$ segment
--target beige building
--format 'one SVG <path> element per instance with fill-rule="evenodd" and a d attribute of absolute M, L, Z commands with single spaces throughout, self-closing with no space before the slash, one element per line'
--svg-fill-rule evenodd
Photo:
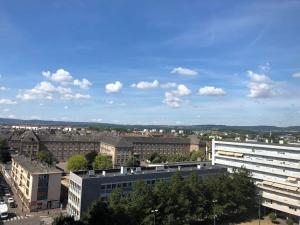
<path fill-rule="evenodd" d="M 19 155 L 17 156 L 13 156 L 12 161 L 12 167 L 11 182 L 13 186 L 16 190 L 23 203 L 24 209 L 27 209 L 29 211 L 37 211 L 43 209 L 58 208 L 60 205 L 61 179 L 61 172 L 55 168 L 47 166 L 36 161 L 32 161 L 28 158 Z"/>
<path fill-rule="evenodd" d="M 163 155 L 186 155 L 190 153 L 191 149 L 191 144 L 190 139 L 184 138 L 173 138 L 155 137 L 133 136 L 107 136 L 102 139 L 100 145 L 100 154 L 103 154 L 111 156 L 114 167 L 119 167 L 126 164 L 126 163 L 133 155 L 137 158 L 142 161 L 148 159 L 153 153 L 157 153 Z"/>

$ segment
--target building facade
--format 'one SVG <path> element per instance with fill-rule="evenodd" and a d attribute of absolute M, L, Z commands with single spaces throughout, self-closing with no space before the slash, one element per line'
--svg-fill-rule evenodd
<path fill-rule="evenodd" d="M 213 156 L 212 161 L 213 165 L 222 165 L 227 167 L 229 171 L 235 168 L 245 167 L 250 171 L 260 192 L 262 206 L 281 212 L 290 217 L 295 217 L 300 218 L 300 146 L 282 145 L 255 143 L 247 143 L 223 141 L 213 141 L 212 146 L 212 152 Z"/>
<path fill-rule="evenodd" d="M 80 219 L 83 213 L 87 211 L 92 202 L 100 198 L 106 200 L 112 191 L 116 188 L 121 188 L 126 192 L 131 192 L 134 183 L 138 181 L 143 181 L 150 185 L 154 184 L 158 181 L 168 181 L 178 170 L 184 178 L 190 175 L 194 172 L 200 177 L 211 176 L 226 171 L 225 167 L 213 166 L 207 162 L 199 162 L 199 164 L 184 166 L 167 167 L 141 168 L 139 167 L 134 170 L 123 167 L 120 170 L 116 169 L 104 171 L 88 171 L 70 172 L 70 183 L 68 196 L 67 213 L 76 219 Z"/>
<path fill-rule="evenodd" d="M 16 191 L 20 198 L 24 207 L 29 211 L 37 211 L 43 209 L 58 208 L 60 205 L 61 176 L 61 171 L 54 168 L 43 165 L 36 161 L 32 161 L 24 156 L 14 156 L 12 159 L 11 182 Z"/>
<path fill-rule="evenodd" d="M 186 138 L 175 138 L 153 137 L 131 136 L 108 136 L 101 139 L 100 149 L 99 153 L 111 156 L 114 167 L 119 167 L 126 164 L 127 161 L 133 156 L 137 158 L 141 161 L 147 160 L 153 153 L 157 153 L 163 155 L 186 155 L 190 153 L 192 145 L 190 139 Z"/>

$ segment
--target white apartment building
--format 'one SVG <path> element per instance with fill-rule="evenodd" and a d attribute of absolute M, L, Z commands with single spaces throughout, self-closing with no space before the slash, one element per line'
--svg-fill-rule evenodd
<path fill-rule="evenodd" d="M 254 179 L 256 184 L 260 188 L 262 206 L 285 213 L 288 216 L 298 218 L 300 225 L 300 146 L 274 144 L 238 142 L 230 141 L 212 141 L 212 165 L 222 165 L 228 167 L 229 173 L 234 168 L 244 167 L 250 171 Z"/>

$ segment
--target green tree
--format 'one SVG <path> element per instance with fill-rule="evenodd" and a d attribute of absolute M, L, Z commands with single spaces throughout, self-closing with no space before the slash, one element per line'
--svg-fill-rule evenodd
<path fill-rule="evenodd" d="M 293 225 L 294 223 L 295 222 L 291 219 L 287 219 L 286 222 L 287 225 Z"/>
<path fill-rule="evenodd" d="M 272 220 L 270 221 L 275 222 L 277 218 L 277 217 L 276 213 L 272 212 L 267 216 Z"/>
<path fill-rule="evenodd" d="M 1 149 L 0 147 L 0 160 L 2 163 L 6 163 L 11 161 L 11 156 L 10 151 L 6 149 Z"/>
<path fill-rule="evenodd" d="M 91 169 L 92 167 L 93 162 L 95 159 L 98 153 L 96 151 L 92 151 L 85 154 L 86 161 L 87 159 L 88 168 Z"/>
<path fill-rule="evenodd" d="M 140 166 L 140 162 L 137 158 L 133 156 L 134 157 L 132 157 L 126 162 L 126 166 L 131 167 L 139 167 Z"/>
<path fill-rule="evenodd" d="M 87 168 L 87 162 L 86 158 L 82 155 L 75 155 L 71 157 L 70 157 L 67 162 L 67 169 L 70 171 L 75 171 L 82 170 Z"/>
<path fill-rule="evenodd" d="M 114 224 L 113 221 L 113 212 L 108 208 L 107 204 L 100 200 L 96 200 L 91 206 L 86 214 L 84 214 L 82 220 L 85 224 L 90 225 L 100 225 L 98 224 L 105 225 L 110 225 Z"/>
<path fill-rule="evenodd" d="M 52 225 L 85 225 L 80 221 L 75 221 L 73 217 L 71 216 L 64 216 L 60 215 L 59 217 L 54 218 L 54 222 L 53 220 Z"/>
<path fill-rule="evenodd" d="M 53 155 L 48 151 L 42 150 L 38 152 L 37 155 L 38 160 L 42 162 L 49 164 L 47 165 L 52 165 L 54 162 Z"/>
<path fill-rule="evenodd" d="M 197 150 L 199 151 L 193 151 L 190 156 L 190 160 L 192 161 L 196 161 L 200 160 L 201 161 L 205 160 L 205 155 L 203 151 Z"/>
<path fill-rule="evenodd" d="M 110 156 L 102 155 L 97 155 L 93 163 L 93 168 L 96 169 L 110 169 L 114 166 L 112 166 L 112 161 Z"/>

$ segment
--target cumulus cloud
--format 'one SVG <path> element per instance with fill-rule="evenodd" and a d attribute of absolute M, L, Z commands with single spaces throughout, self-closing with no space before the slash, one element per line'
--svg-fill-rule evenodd
<path fill-rule="evenodd" d="M 181 84 L 179 85 L 178 85 L 176 90 L 173 90 L 169 92 L 165 92 L 165 97 L 163 101 L 166 105 L 173 108 L 177 108 L 181 106 L 181 103 L 184 101 L 180 98 L 186 96 L 187 96 L 191 94 L 191 90 L 186 87 L 185 85 Z"/>
<path fill-rule="evenodd" d="M 199 89 L 198 93 L 201 95 L 206 96 L 222 96 L 226 94 L 224 90 L 222 88 L 218 88 L 211 86 L 206 86 L 204 87 Z"/>
<path fill-rule="evenodd" d="M 107 100 L 107 104 L 111 104 L 110 105 L 114 103 L 114 101 L 113 100 L 109 100 L 108 102 Z"/>
<path fill-rule="evenodd" d="M 181 106 L 182 100 L 178 97 L 173 94 L 174 93 L 169 92 L 165 92 L 165 97 L 163 101 L 163 103 L 164 103 L 168 106 L 173 108 L 177 108 Z"/>
<path fill-rule="evenodd" d="M 177 67 L 175 68 L 170 72 L 173 74 L 177 74 L 189 76 L 194 76 L 198 74 L 199 73 L 195 70 L 190 69 L 181 67 Z"/>
<path fill-rule="evenodd" d="M 0 100 L 0 104 L 7 105 L 12 105 L 17 104 L 17 102 L 10 99 L 7 99 L 3 98 L 1 99 Z"/>
<path fill-rule="evenodd" d="M 104 120 L 102 118 L 98 118 L 96 119 L 92 119 L 92 122 L 102 122 Z"/>
<path fill-rule="evenodd" d="M 181 84 L 177 86 L 177 90 L 171 92 L 174 92 L 172 93 L 180 97 L 185 96 L 187 96 L 191 94 L 191 90 L 186 87 L 185 85 Z"/>
<path fill-rule="evenodd" d="M 88 80 L 84 78 L 81 80 L 81 81 L 76 79 L 76 80 L 73 81 L 73 84 L 76 86 L 78 86 L 82 89 L 89 89 L 92 85 L 92 83 Z"/>
<path fill-rule="evenodd" d="M 300 72 L 297 72 L 291 75 L 295 78 L 300 78 Z"/>
<path fill-rule="evenodd" d="M 12 115 L 8 115 L 8 118 L 13 119 L 17 118 L 15 117 L 17 116 L 10 114 Z"/>
<path fill-rule="evenodd" d="M 3 86 L 0 86 L 0 91 L 4 91 L 8 89 L 7 88 Z"/>
<path fill-rule="evenodd" d="M 24 100 L 30 100 L 41 99 L 52 100 L 53 98 L 53 94 L 59 94 L 63 95 L 68 93 L 72 93 L 72 90 L 69 88 L 64 87 L 60 86 L 56 87 L 54 85 L 47 81 L 43 81 L 39 83 L 38 83 L 34 88 L 29 90 L 25 90 L 25 92 L 17 94 L 17 98 Z"/>
<path fill-rule="evenodd" d="M 109 83 L 105 85 L 106 94 L 107 93 L 115 93 L 119 92 L 122 88 L 123 84 L 119 81 L 114 82 L 116 83 Z"/>
<path fill-rule="evenodd" d="M 67 110 L 70 108 L 68 106 L 64 106 L 64 109 Z"/>
<path fill-rule="evenodd" d="M 276 86 L 274 81 L 270 79 L 267 75 L 263 74 L 258 74 L 251 71 L 248 71 L 248 75 L 250 79 L 248 86 L 250 92 L 248 95 L 248 97 L 257 98 L 266 98 L 271 97 L 276 95 L 276 93 L 275 86 Z"/>
<path fill-rule="evenodd" d="M 63 69 L 59 69 L 54 73 L 50 74 L 50 71 L 44 71 L 42 72 L 43 76 L 44 76 L 52 81 L 53 81 L 63 84 L 61 85 L 65 85 L 71 82 L 72 82 L 73 78 L 71 74 L 67 71 Z"/>
<path fill-rule="evenodd" d="M 174 82 L 169 82 L 167 83 L 161 84 L 160 87 L 164 89 L 174 88 L 178 85 Z"/>
<path fill-rule="evenodd" d="M 131 87 L 141 89 L 150 89 L 159 87 L 159 83 L 158 80 L 153 80 L 155 81 L 151 82 L 142 81 L 136 84 L 135 83 L 131 85 Z"/>

